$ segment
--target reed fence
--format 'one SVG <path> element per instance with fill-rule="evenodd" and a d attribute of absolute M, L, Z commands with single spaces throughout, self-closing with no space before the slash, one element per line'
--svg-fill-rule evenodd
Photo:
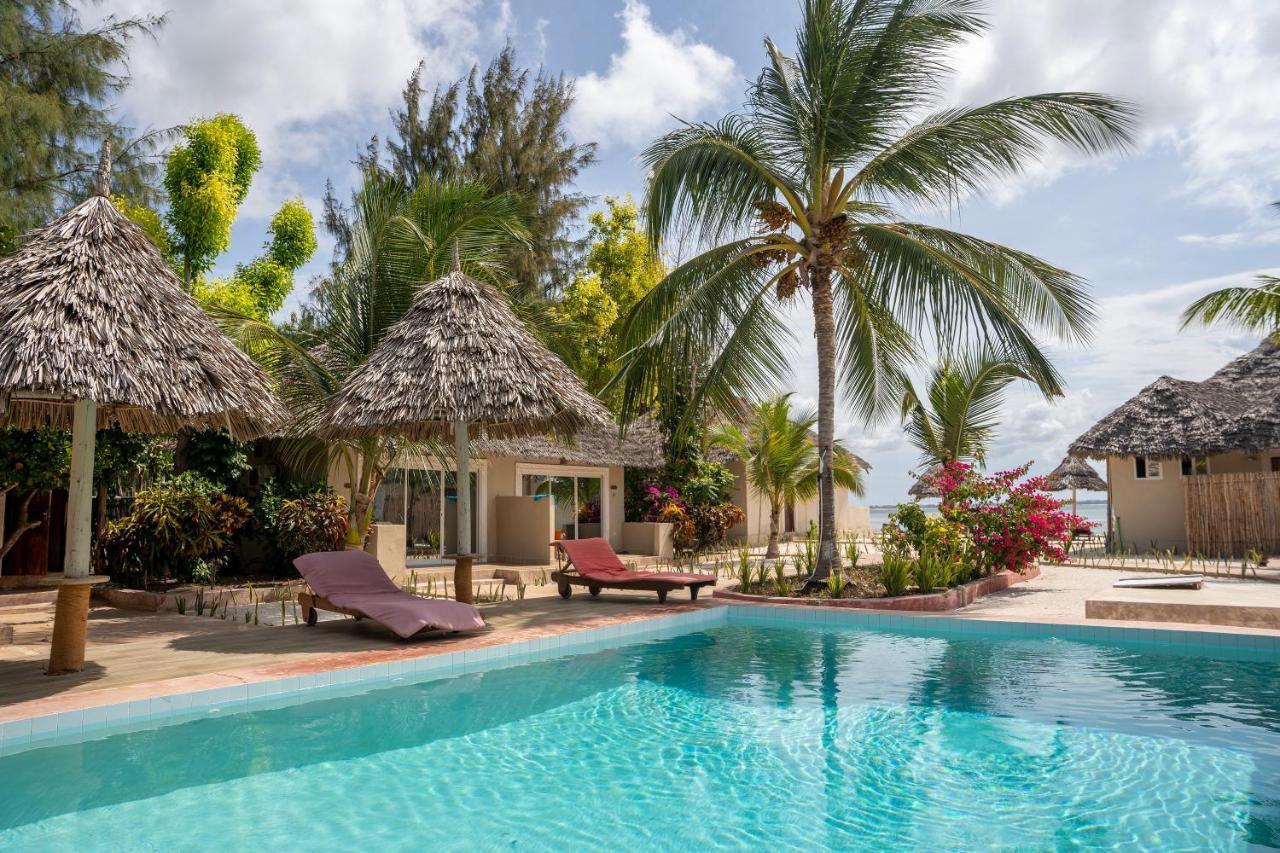
<path fill-rule="evenodd" d="M 1184 478 L 1186 523 L 1189 553 L 1210 557 L 1225 556 L 1242 556 L 1252 549 L 1271 555 L 1280 553 L 1280 472 L 1201 475 Z"/>

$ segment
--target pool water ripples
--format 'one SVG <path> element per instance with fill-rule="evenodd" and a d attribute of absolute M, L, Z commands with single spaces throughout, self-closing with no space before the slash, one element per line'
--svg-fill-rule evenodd
<path fill-rule="evenodd" d="M 696 849 L 738 847 L 847 850 L 1101 847 L 1228 850 L 1280 845 L 1280 683 L 1274 658 L 1244 652 L 1223 656 L 1042 639 L 925 636 L 852 629 L 727 625 L 699 633 L 282 708 L 242 712 L 20 753 L 0 759 L 0 849 L 224 849 L 234 846 L 301 845 L 315 849 Z"/>

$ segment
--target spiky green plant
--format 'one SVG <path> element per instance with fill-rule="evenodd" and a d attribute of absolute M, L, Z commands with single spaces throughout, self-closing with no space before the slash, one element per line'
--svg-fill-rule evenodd
<path fill-rule="evenodd" d="M 769 507 L 769 536 L 765 559 L 778 557 L 781 513 L 787 505 L 811 499 L 818 491 L 820 465 L 813 429 L 818 417 L 810 410 L 794 411 L 791 406 L 791 394 L 783 394 L 754 404 L 741 423 L 729 420 L 719 422 L 709 435 L 709 443 L 729 450 L 743 460 L 746 478 L 751 488 L 767 500 Z M 833 456 L 833 474 L 836 484 L 858 495 L 863 493 L 861 470 L 853 455 L 836 441 Z"/>
<path fill-rule="evenodd" d="M 1081 279 L 1025 252 L 937 226 L 902 220 L 897 212 L 911 205 L 948 206 L 1020 170 L 1052 140 L 1091 154 L 1120 149 L 1131 141 L 1135 109 L 1125 101 L 1082 91 L 1005 98 L 990 104 L 930 111 L 942 92 L 958 46 L 986 29 L 980 5 L 972 0 L 805 0 L 793 55 L 766 39 L 766 65 L 749 91 L 744 109 L 712 123 L 688 123 L 651 143 L 640 158 L 650 174 L 643 211 L 653 242 L 687 235 L 708 248 L 677 266 L 631 310 L 624 328 L 624 359 L 613 381 L 628 415 L 661 397 L 688 393 L 689 423 L 710 406 L 729 415 L 744 398 L 762 399 L 789 374 L 788 335 L 796 302 L 809 301 L 817 360 L 819 455 L 833 455 L 838 391 L 866 418 L 882 416 L 900 400 L 901 376 L 933 343 L 952 348 L 988 338 L 1026 363 L 1046 388 L 1059 382 L 1039 342 L 1044 338 L 1086 340 L 1095 312 Z M 833 470 L 826 466 L 820 479 L 821 540 L 814 580 L 822 580 L 837 563 Z M 698 376 L 692 388 L 672 365 L 691 365 Z"/>

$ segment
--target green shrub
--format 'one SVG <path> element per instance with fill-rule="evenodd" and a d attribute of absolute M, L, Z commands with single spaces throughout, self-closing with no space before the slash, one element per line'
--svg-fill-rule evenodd
<path fill-rule="evenodd" d="M 885 587 L 886 594 L 891 597 L 903 595 L 906 591 L 911 579 L 912 565 L 910 561 L 906 556 L 891 550 L 884 553 L 879 575 L 881 584 Z"/>
<path fill-rule="evenodd" d="M 291 560 L 303 554 L 340 548 L 348 532 L 347 502 L 323 483 L 271 479 L 264 482 L 260 487 L 254 513 L 256 530 L 260 536 L 269 574 L 291 574 Z"/>
<path fill-rule="evenodd" d="M 136 494 L 131 514 L 109 524 L 98 544 L 100 563 L 114 578 L 127 582 L 141 582 L 144 588 L 154 579 L 185 581 L 198 580 L 212 583 L 225 562 L 228 548 L 251 514 L 249 504 L 241 498 L 224 494 L 217 487 L 197 475 L 186 473 Z"/>
<path fill-rule="evenodd" d="M 917 558 L 914 565 L 917 588 L 921 594 L 927 594 L 949 585 L 951 578 L 951 563 L 944 555 L 931 549 L 927 549 Z"/>

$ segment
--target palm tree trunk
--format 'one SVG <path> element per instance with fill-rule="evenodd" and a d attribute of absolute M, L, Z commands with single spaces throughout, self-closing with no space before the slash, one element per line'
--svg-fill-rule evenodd
<path fill-rule="evenodd" d="M 776 559 L 779 555 L 779 518 L 781 510 L 781 506 L 779 502 L 775 500 L 770 500 L 770 527 L 768 543 L 765 559 Z"/>
<path fill-rule="evenodd" d="M 818 371 L 818 450 L 820 463 L 819 486 L 819 533 L 817 561 L 809 583 L 823 583 L 832 571 L 840 566 L 836 544 L 834 479 L 831 462 L 833 457 L 836 371 L 836 351 L 833 303 L 829 268 L 818 266 L 810 270 Z"/>

